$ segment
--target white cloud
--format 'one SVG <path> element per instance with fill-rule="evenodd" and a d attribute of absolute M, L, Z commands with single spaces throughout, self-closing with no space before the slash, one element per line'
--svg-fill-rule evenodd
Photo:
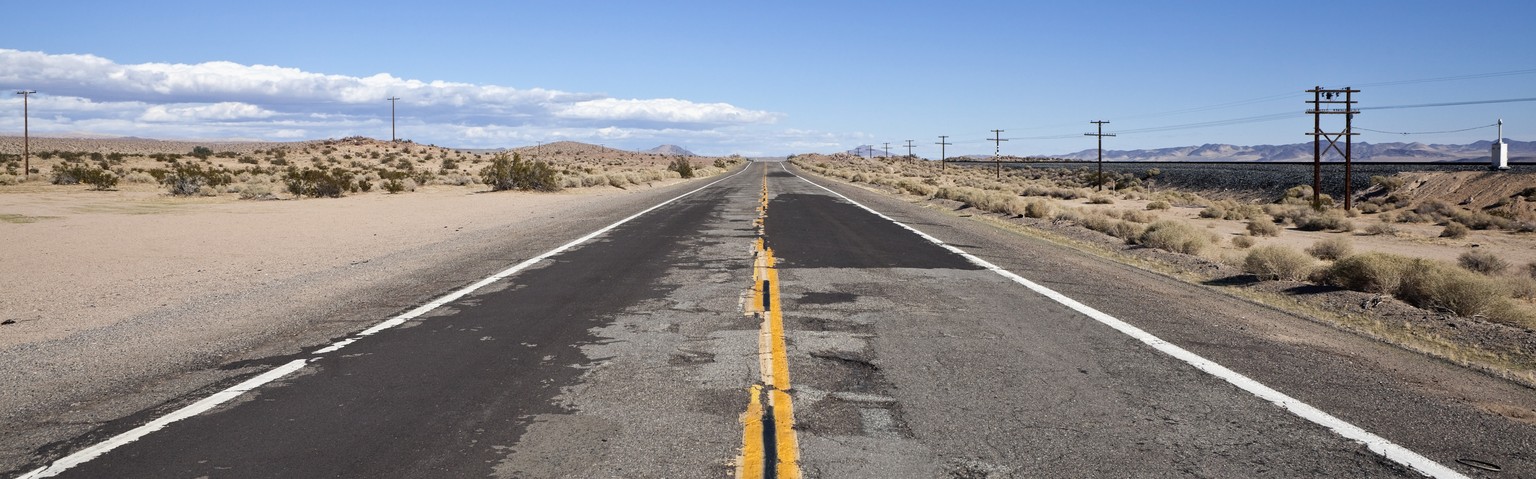
<path fill-rule="evenodd" d="M 189 64 L 158 63 L 122 64 L 90 54 L 58 54 L 0 49 L 0 85 L 37 90 L 30 103 L 33 133 L 81 132 L 163 138 L 243 138 L 283 140 L 361 135 L 380 138 L 389 136 L 389 96 L 398 96 L 399 136 L 426 143 L 470 147 L 518 146 L 540 141 L 571 140 L 649 148 L 646 142 L 687 144 L 697 150 L 734 148 L 756 142 L 772 141 L 784 146 L 831 145 L 847 135 L 792 131 L 765 131 L 784 115 L 725 103 L 704 103 L 674 98 L 618 99 L 599 94 L 432 80 L 403 79 L 384 73 L 363 77 L 325 74 L 278 66 L 246 65 L 224 61 Z M 0 107 L 19 106 L 21 98 L 0 97 Z M 0 128 L 9 128 L 13 119 L 0 117 Z"/>

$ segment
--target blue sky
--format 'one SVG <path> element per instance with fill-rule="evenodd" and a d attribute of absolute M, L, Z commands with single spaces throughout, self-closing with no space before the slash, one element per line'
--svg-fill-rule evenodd
<path fill-rule="evenodd" d="M 1536 97 L 1536 43 L 1528 34 L 1536 3 L 1526 1 L 1176 2 L 602 2 L 594 1 L 460 2 L 83 2 L 57 1 L 32 3 L 0 32 L 0 88 L 31 88 L 34 134 L 104 134 L 164 138 L 310 139 L 353 135 L 388 138 L 388 94 L 400 95 L 400 137 L 463 148 L 515 146 L 566 139 L 639 150 L 670 142 L 707 154 L 757 155 L 846 150 L 860 144 L 916 142 L 918 154 L 935 157 L 937 135 L 950 135 L 950 154 L 992 153 L 989 129 L 1005 129 L 1005 154 L 1060 154 L 1093 147 L 1088 120 L 1110 120 L 1107 149 L 1154 148 L 1208 143 L 1269 144 L 1304 142 L 1311 127 L 1302 91 L 1314 85 L 1361 87 L 1358 127 L 1405 132 L 1456 130 L 1506 120 L 1506 138 L 1536 140 L 1536 101 L 1370 111 L 1380 106 Z M 1491 128 L 1465 132 L 1404 136 L 1365 132 L 1362 141 L 1467 142 L 1494 137 Z M 20 133 L 19 115 L 0 112 L 0 133 Z M 1228 120 L 1289 112 L 1295 117 L 1231 124 Z M 1134 130 L 1205 122 L 1220 126 L 1140 132 Z M 19 97 L 0 98 L 2 111 L 20 110 Z M 1388 83 L 1472 75 L 1445 81 Z"/>

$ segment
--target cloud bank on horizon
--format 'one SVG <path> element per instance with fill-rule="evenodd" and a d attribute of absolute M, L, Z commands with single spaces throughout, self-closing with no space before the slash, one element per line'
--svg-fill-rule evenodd
<path fill-rule="evenodd" d="M 364 77 L 325 74 L 284 67 L 215 61 L 195 64 L 122 64 L 90 54 L 60 54 L 0 49 L 0 85 L 39 91 L 31 100 L 31 131 L 38 135 L 103 135 L 174 139 L 284 140 L 334 138 L 356 135 L 388 138 L 390 125 L 389 96 L 398 97 L 397 120 L 400 137 L 447 146 L 488 148 L 567 140 L 614 144 L 623 147 L 649 147 L 661 142 L 681 143 L 712 153 L 760 153 L 740 138 L 750 136 L 775 141 L 789 149 L 826 149 L 857 140 L 843 135 L 772 127 L 784 114 L 744 108 L 726 103 L 703 103 L 673 98 L 623 99 L 592 93 L 399 78 L 385 73 Z M 8 116 L 0 121 L 0 129 L 20 131 L 21 119 Z M 6 94 L 5 103 L 20 103 L 21 98 Z"/>

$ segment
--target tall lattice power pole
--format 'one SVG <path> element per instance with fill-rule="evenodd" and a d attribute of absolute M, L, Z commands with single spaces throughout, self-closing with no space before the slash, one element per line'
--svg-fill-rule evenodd
<path fill-rule="evenodd" d="M 1099 191 L 1103 190 L 1104 181 L 1102 164 L 1103 160 L 1103 152 L 1102 139 L 1107 136 L 1112 137 L 1117 135 L 1103 133 L 1103 124 L 1111 123 L 1108 121 L 1091 121 L 1090 123 L 1097 125 L 1098 133 L 1085 133 L 1086 136 L 1094 136 L 1098 137 L 1098 177 L 1097 182 Z"/>
<path fill-rule="evenodd" d="M 1009 139 L 1002 139 L 999 134 L 1005 131 L 1003 130 L 991 130 L 994 134 L 994 138 L 990 140 L 995 142 L 995 149 L 994 160 L 997 179 L 1001 180 L 1000 142 L 1007 141 Z"/>
<path fill-rule="evenodd" d="M 1307 135 L 1314 136 L 1314 162 L 1313 205 L 1314 209 L 1321 209 L 1321 161 L 1324 151 L 1322 140 L 1328 140 L 1327 150 L 1337 152 L 1343 156 L 1345 168 L 1344 195 L 1344 208 L 1348 210 L 1352 209 L 1352 167 L 1351 163 L 1352 137 L 1359 134 L 1352 132 L 1352 117 L 1360 111 L 1354 108 L 1356 102 L 1352 98 L 1352 94 L 1360 91 L 1347 87 L 1340 89 L 1327 89 L 1317 86 L 1307 92 L 1314 93 L 1314 100 L 1308 101 L 1313 107 L 1306 112 L 1314 116 L 1314 130 Z M 1323 131 L 1321 125 L 1321 117 L 1326 114 L 1345 114 L 1345 126 L 1342 132 L 1332 133 Z M 1345 142 L 1344 150 L 1340 151 L 1336 142 L 1342 138 Z M 1343 105 L 1342 108 L 1333 107 L 1325 109 L 1324 105 Z"/>
<path fill-rule="evenodd" d="M 392 96 L 386 100 L 391 101 L 391 142 L 397 142 L 396 132 L 395 113 L 396 109 L 395 108 L 396 103 L 400 98 Z"/>
<path fill-rule="evenodd" d="M 23 183 L 30 178 L 30 157 L 29 134 L 29 96 L 37 91 L 29 90 L 20 90 L 15 93 L 24 97 L 24 165 L 22 179 Z"/>
<path fill-rule="evenodd" d="M 907 144 L 905 145 L 908 150 L 907 159 L 912 162 L 914 158 L 912 152 L 913 147 L 914 149 L 913 140 L 905 140 Z"/>
<path fill-rule="evenodd" d="M 947 160 L 946 153 L 946 147 L 952 143 L 947 142 L 948 135 L 940 135 L 939 137 L 941 141 L 936 143 L 941 146 L 941 171 L 945 170 Z"/>

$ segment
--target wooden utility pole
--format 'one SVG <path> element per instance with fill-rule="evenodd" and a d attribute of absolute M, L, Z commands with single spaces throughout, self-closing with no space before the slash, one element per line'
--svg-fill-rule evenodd
<path fill-rule="evenodd" d="M 1314 131 L 1308 134 L 1314 137 L 1314 162 L 1313 205 L 1314 209 L 1321 209 L 1321 162 L 1325 149 L 1322 145 L 1322 140 L 1327 140 L 1328 144 L 1326 150 L 1337 152 L 1343 156 L 1345 168 L 1344 195 L 1344 208 L 1348 210 L 1352 209 L 1352 167 L 1351 163 L 1352 139 L 1357 133 L 1352 132 L 1352 117 L 1360 111 L 1354 108 L 1356 102 L 1352 98 L 1352 94 L 1360 91 L 1347 87 L 1340 89 L 1327 89 L 1317 86 L 1305 92 L 1314 93 L 1314 100 L 1308 101 L 1313 107 L 1306 112 L 1314 116 Z M 1345 114 L 1345 126 L 1342 132 L 1332 133 L 1323 131 L 1321 127 L 1321 116 L 1327 114 Z M 1343 105 L 1343 108 L 1324 108 L 1323 105 Z M 1345 143 L 1343 150 L 1340 150 L 1337 143 L 1342 138 Z"/>
<path fill-rule="evenodd" d="M 888 142 L 884 142 L 883 145 L 884 145 L 883 149 L 884 153 L 883 157 L 887 159 L 889 159 L 889 147 L 890 143 Z"/>
<path fill-rule="evenodd" d="M 946 146 L 953 144 L 948 142 L 947 141 L 948 136 L 944 135 L 938 136 L 942 141 L 935 143 L 941 146 L 941 171 L 945 170 L 947 160 L 946 155 Z"/>
<path fill-rule="evenodd" d="M 913 161 L 912 147 L 913 148 L 913 140 L 905 140 L 907 143 L 906 147 L 908 150 L 907 158 L 909 161 Z"/>
<path fill-rule="evenodd" d="M 1117 135 L 1103 133 L 1103 124 L 1109 123 L 1109 121 L 1091 121 L 1090 123 L 1096 124 L 1098 129 L 1097 133 L 1085 133 L 1086 136 L 1094 136 L 1098 137 L 1098 177 L 1097 182 L 1099 191 L 1103 190 L 1104 181 L 1102 164 L 1103 160 L 1103 155 L 1102 138 L 1107 136 L 1112 137 Z"/>
<path fill-rule="evenodd" d="M 991 130 L 994 134 L 994 138 L 992 139 L 995 143 L 995 149 L 994 160 L 997 179 L 1001 180 L 1000 142 L 1009 140 L 1000 138 L 1000 133 L 1004 132 L 1004 130 Z"/>

